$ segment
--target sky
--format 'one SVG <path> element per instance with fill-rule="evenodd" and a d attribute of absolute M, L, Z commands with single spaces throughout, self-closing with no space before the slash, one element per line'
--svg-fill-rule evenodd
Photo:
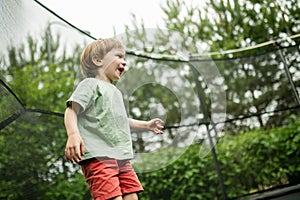
<path fill-rule="evenodd" d="M 115 35 L 121 35 L 125 33 L 125 25 L 129 26 L 130 30 L 133 30 L 132 19 L 132 13 L 136 16 L 138 22 L 137 26 L 141 25 L 142 19 L 146 29 L 154 29 L 158 27 L 164 30 L 164 20 L 165 16 L 161 7 L 166 3 L 166 0 L 84 0 L 36 0 L 59 16 L 78 28 L 89 33 L 95 38 L 103 38 L 114 37 Z M 5 49 L 9 45 L 17 45 L 25 42 L 27 35 L 40 36 L 50 22 L 52 31 L 57 30 L 62 33 L 64 42 L 70 44 L 86 39 L 87 37 L 65 24 L 57 17 L 33 0 L 10 0 L 0 4 L 0 27 L 1 31 L 0 36 L 1 38 L 0 49 Z M 199 0 L 184 0 L 189 4 L 199 4 Z"/>
<path fill-rule="evenodd" d="M 124 33 L 124 28 L 125 24 L 130 26 L 132 28 L 131 24 L 132 20 L 132 13 L 136 14 L 139 23 L 143 19 L 146 28 L 156 28 L 157 25 L 163 29 L 163 12 L 160 6 L 163 1 L 159 0 L 88 0 L 83 1 L 81 0 L 39 0 L 39 2 L 43 4 L 54 12 L 82 30 L 89 31 L 93 37 L 99 38 L 112 37 L 115 29 L 117 35 Z"/>

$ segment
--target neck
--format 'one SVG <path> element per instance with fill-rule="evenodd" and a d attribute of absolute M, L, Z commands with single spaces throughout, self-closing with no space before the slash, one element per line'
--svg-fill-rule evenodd
<path fill-rule="evenodd" d="M 107 77 L 100 73 L 101 74 L 99 74 L 94 78 L 96 78 L 105 82 L 112 83 L 112 81 L 107 78 Z"/>

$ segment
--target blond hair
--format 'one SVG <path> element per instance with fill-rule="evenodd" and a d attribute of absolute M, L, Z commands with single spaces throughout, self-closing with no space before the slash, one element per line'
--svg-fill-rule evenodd
<path fill-rule="evenodd" d="M 120 49 L 124 50 L 125 48 L 121 42 L 113 38 L 109 38 L 105 39 L 102 39 L 96 40 L 87 45 L 83 51 L 81 55 L 80 65 L 82 73 L 84 77 L 96 77 L 99 67 L 95 65 L 92 59 L 95 57 L 101 60 L 102 60 L 105 55 L 110 51 L 113 49 Z"/>

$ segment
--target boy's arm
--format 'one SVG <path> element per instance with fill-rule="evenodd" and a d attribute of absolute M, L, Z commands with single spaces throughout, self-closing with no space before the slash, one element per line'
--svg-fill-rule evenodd
<path fill-rule="evenodd" d="M 72 162 L 76 162 L 77 163 L 81 160 L 81 156 L 84 155 L 84 144 L 79 132 L 77 124 L 77 113 L 78 113 L 80 109 L 80 105 L 76 103 L 73 102 L 72 105 L 65 110 L 64 119 L 65 127 L 67 132 L 68 138 L 66 145 L 65 152 L 66 159 Z"/>
<path fill-rule="evenodd" d="M 162 124 L 165 122 L 160 119 L 156 118 L 149 121 L 136 120 L 134 119 L 129 118 L 129 124 L 131 129 L 147 130 L 151 130 L 152 131 L 156 134 L 161 134 L 165 133 L 161 130 L 159 130 L 165 127 Z"/>

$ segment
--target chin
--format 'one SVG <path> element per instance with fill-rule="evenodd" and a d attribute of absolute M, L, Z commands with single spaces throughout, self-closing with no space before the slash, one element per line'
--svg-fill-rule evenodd
<path fill-rule="evenodd" d="M 112 79 L 112 82 L 116 82 L 116 81 L 120 80 L 120 77 L 116 77 Z"/>

